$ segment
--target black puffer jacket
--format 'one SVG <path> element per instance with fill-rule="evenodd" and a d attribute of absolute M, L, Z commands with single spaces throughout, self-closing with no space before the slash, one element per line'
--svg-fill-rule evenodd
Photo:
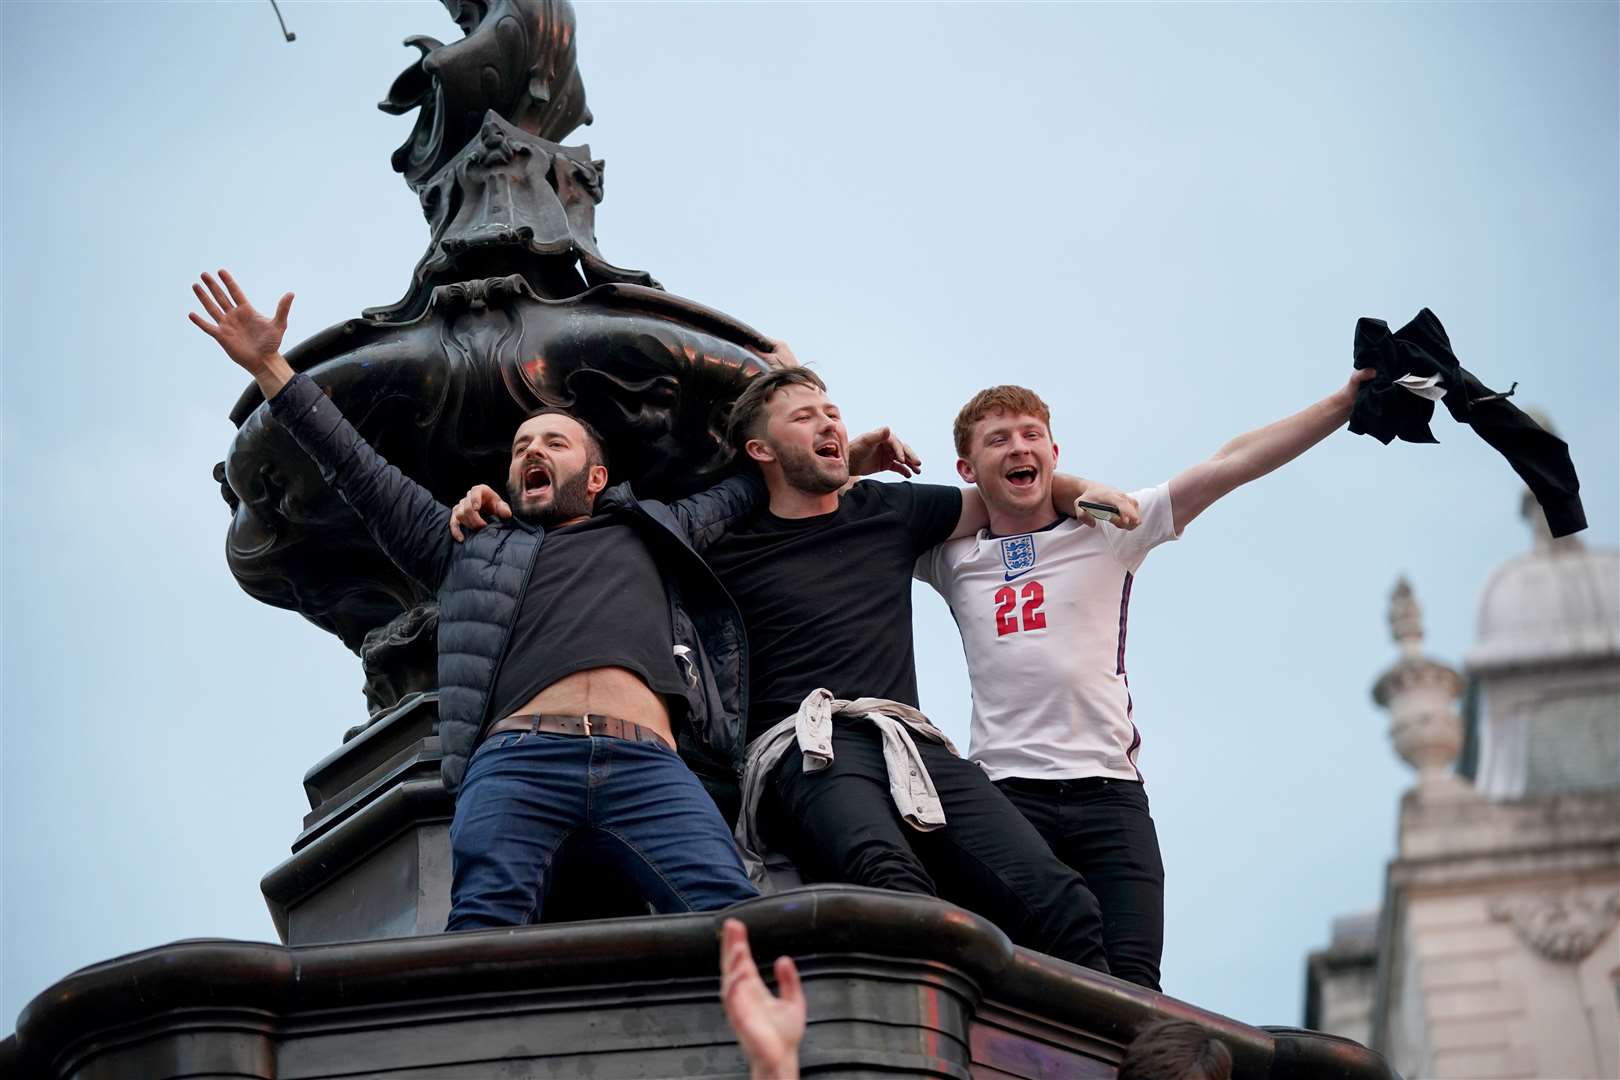
<path fill-rule="evenodd" d="M 451 511 L 374 451 L 308 376 L 299 374 L 270 401 L 271 413 L 318 465 L 325 479 L 353 508 L 386 554 L 403 570 L 438 592 L 439 733 L 444 755 L 441 770 L 446 789 L 456 792 L 481 733 L 490 721 L 488 700 L 528 578 L 544 541 L 544 530 L 515 520 L 493 524 L 456 543 L 447 531 Z M 639 531 L 663 574 L 676 645 L 686 646 L 688 719 L 677 727 L 681 754 L 731 817 L 736 780 L 742 766 L 747 686 L 747 648 L 740 613 L 698 552 L 764 499 L 763 483 L 751 476 L 739 476 L 698 495 L 672 504 L 636 499 L 626 483 L 602 493 L 595 512 L 620 516 Z"/>

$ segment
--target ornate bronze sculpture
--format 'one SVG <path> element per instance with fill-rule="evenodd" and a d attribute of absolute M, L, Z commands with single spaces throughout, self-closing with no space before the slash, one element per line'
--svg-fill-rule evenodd
<path fill-rule="evenodd" d="M 422 54 L 396 81 L 380 108 L 395 115 L 418 110 L 415 128 L 392 162 L 419 197 L 432 236 L 403 299 L 322 331 L 286 352 L 292 366 L 312 374 L 386 458 L 450 503 L 474 483 L 502 477 L 512 432 L 526 413 L 545 405 L 565 405 L 585 415 L 609 441 L 612 476 L 633 481 L 639 493 L 668 498 L 707 486 L 725 469 L 729 455 L 722 436 L 725 412 L 747 379 L 772 365 L 772 341 L 730 317 L 665 292 L 647 273 L 614 267 L 597 251 L 593 214 L 602 197 L 603 164 L 585 147 L 557 143 L 590 118 L 575 61 L 573 11 L 565 0 L 443 0 L 466 37 L 447 46 L 425 36 L 408 39 Z M 249 388 L 231 414 L 240 431 L 216 475 L 234 512 L 226 548 L 230 568 L 245 591 L 264 602 L 296 610 L 361 654 L 367 674 L 366 694 L 373 715 L 434 684 L 434 599 L 390 563 L 310 463 L 271 422 L 256 388 Z"/>

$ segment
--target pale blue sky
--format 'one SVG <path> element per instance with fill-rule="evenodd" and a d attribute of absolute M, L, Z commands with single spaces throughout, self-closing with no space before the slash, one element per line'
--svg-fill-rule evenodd
<path fill-rule="evenodd" d="M 963 400 L 988 382 L 1021 381 L 1047 397 L 1066 466 L 1131 488 L 1161 481 L 1238 433 L 1304 406 L 1341 385 L 1357 316 L 1403 321 L 1427 304 L 1444 320 L 1465 365 L 1551 414 L 1576 452 L 1594 543 L 1614 544 L 1618 512 L 1617 9 L 1614 4 L 912 6 L 585 4 L 579 7 L 580 63 L 597 123 L 577 135 L 610 163 L 598 231 L 605 256 L 792 342 L 827 377 L 853 428 L 892 422 L 923 453 L 926 479 L 952 480 L 949 422 Z M 414 199 L 386 162 L 411 123 L 373 109 L 408 58 L 405 35 L 457 33 L 438 4 L 284 3 L 296 43 L 283 43 L 268 4 L 3 4 L 3 887 L 0 891 L 0 1033 L 32 995 L 78 966 L 186 936 L 274 939 L 257 880 L 286 855 L 304 810 L 300 778 L 363 714 L 359 664 L 325 633 L 241 594 L 223 564 L 226 509 L 209 474 L 232 435 L 226 413 L 245 381 L 184 318 L 197 272 L 228 264 L 255 297 L 296 290 L 292 339 L 401 296 L 426 236 Z M 1129 662 L 1147 774 L 1168 868 L 1166 991 L 1254 1023 L 1299 1023 L 1305 951 L 1324 943 L 1331 916 L 1377 903 L 1406 771 L 1393 755 L 1368 687 L 1394 655 L 1382 616 L 1394 576 L 1408 573 L 1426 610 L 1431 652 L 1456 661 L 1471 642 L 1477 593 L 1492 567 L 1528 547 L 1515 478 L 1498 455 L 1441 415 L 1438 446 L 1381 445 L 1342 432 L 1284 471 L 1232 496 L 1146 562 L 1134 592 Z M 965 744 L 967 699 L 960 648 L 944 605 L 919 592 L 918 649 L 924 708 Z"/>

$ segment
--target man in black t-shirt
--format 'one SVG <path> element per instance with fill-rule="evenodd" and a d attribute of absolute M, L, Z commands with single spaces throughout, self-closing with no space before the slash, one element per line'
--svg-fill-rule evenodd
<path fill-rule="evenodd" d="M 950 538 L 975 533 L 989 520 L 977 490 L 924 484 L 861 482 L 850 488 L 845 427 L 820 378 L 800 367 L 760 375 L 744 390 L 732 413 L 732 444 L 759 468 L 769 491 L 769 506 L 730 528 L 704 555 L 741 609 L 749 640 L 748 736 L 751 743 L 798 712 L 807 695 L 822 687 L 836 699 L 881 698 L 901 706 L 890 711 L 902 717 L 919 703 L 912 638 L 911 574 L 917 556 Z M 891 778 L 878 726 L 852 713 L 833 715 L 830 763 L 807 770 L 799 743 L 794 740 L 764 781 L 759 825 L 770 846 L 788 853 L 808 880 L 841 881 L 941 897 L 987 916 L 1016 942 L 1106 972 L 1098 905 L 1078 874 L 1055 857 L 1041 837 L 978 768 L 917 728 L 912 737 L 946 822 L 927 831 L 911 826 L 890 785 L 919 790 L 912 777 Z M 1060 476 L 1054 482 L 1054 505 L 1067 509 L 1076 497 L 1117 503 L 1113 490 L 1083 491 L 1084 481 Z M 901 465 L 918 463 L 897 445 Z"/>
<path fill-rule="evenodd" d="M 953 534 L 964 510 L 960 489 L 947 486 L 869 481 L 857 483 L 835 498 L 832 511 L 790 517 L 766 508 L 727 533 L 705 555 L 740 606 L 749 638 L 750 674 L 747 734 L 750 741 L 793 712 L 810 690 L 823 686 L 839 698 L 881 697 L 916 705 L 918 698 L 912 635 L 911 571 L 917 556 Z"/>

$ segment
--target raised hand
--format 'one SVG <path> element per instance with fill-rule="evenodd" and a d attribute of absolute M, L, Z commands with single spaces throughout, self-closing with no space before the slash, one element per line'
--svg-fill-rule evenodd
<path fill-rule="evenodd" d="M 780 339 L 770 339 L 773 350 L 767 355 L 767 359 L 775 362 L 779 367 L 788 368 L 795 368 L 801 366 L 790 346 L 784 341 Z"/>
<path fill-rule="evenodd" d="M 797 970 L 790 957 L 779 957 L 773 965 L 781 996 L 774 996 L 762 981 L 749 946 L 745 926 L 737 919 L 726 919 L 722 925 L 721 958 L 721 997 L 726 1016 L 751 1066 L 752 1077 L 774 1080 L 795 1080 L 798 1076 L 798 1048 L 806 1029 L 806 1004 Z"/>
<path fill-rule="evenodd" d="M 201 275 L 201 284 L 193 283 L 192 289 L 208 317 L 188 313 L 189 320 L 215 340 L 232 360 L 254 377 L 268 398 L 274 395 L 294 374 L 279 352 L 294 297 L 291 292 L 282 296 L 273 317 L 267 318 L 254 308 L 230 273 L 222 269 L 217 280 L 209 272 Z"/>
<path fill-rule="evenodd" d="M 848 447 L 849 469 L 852 476 L 864 476 L 887 470 L 909 477 L 921 471 L 921 460 L 908 445 L 885 426 L 863 434 L 851 440 Z"/>
<path fill-rule="evenodd" d="M 483 515 L 486 512 L 503 519 L 509 519 L 513 516 L 510 506 L 489 485 L 477 484 L 453 508 L 448 529 L 457 543 L 465 540 L 464 530 L 471 531 L 485 527 L 487 522 Z"/>

